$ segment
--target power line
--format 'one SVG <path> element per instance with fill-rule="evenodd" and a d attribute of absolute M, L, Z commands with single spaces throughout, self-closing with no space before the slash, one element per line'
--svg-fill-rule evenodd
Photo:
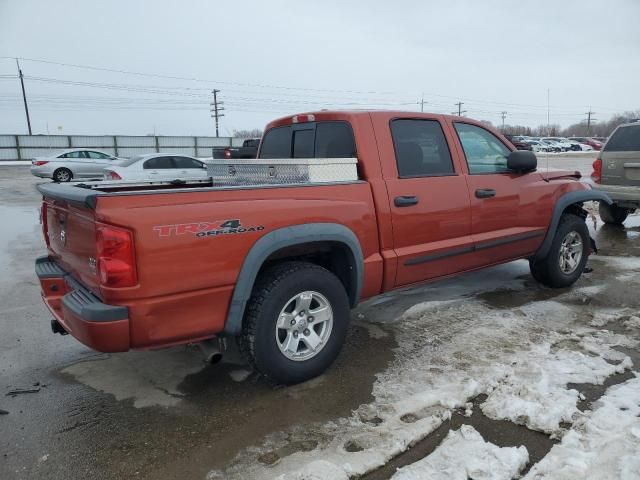
<path fill-rule="evenodd" d="M 246 86 L 262 88 L 266 88 L 290 90 L 326 92 L 353 93 L 374 94 L 383 92 L 350 90 L 322 89 L 264 84 L 258 84 L 239 82 L 232 82 L 208 79 L 201 79 L 194 77 L 149 73 L 103 67 L 57 62 L 49 60 L 20 57 L 16 57 L 21 60 L 67 67 L 98 71 L 103 71 L 130 75 L 161 78 L 175 80 L 183 80 L 190 81 L 233 85 L 240 86 Z M 1 59 L 15 58 L 13 57 L 0 56 Z"/>
<path fill-rule="evenodd" d="M 17 57 L 20 60 L 80 69 L 121 74 L 174 80 L 189 81 L 207 83 L 211 85 L 232 85 L 244 87 L 248 87 L 289 91 L 312 92 L 339 93 L 344 93 L 360 95 L 366 94 L 383 95 L 407 95 L 407 91 L 402 93 L 389 91 L 329 89 L 296 87 L 292 86 L 239 82 L 233 82 L 184 76 L 153 73 L 135 71 L 97 66 L 70 63 L 58 62 L 50 60 L 21 57 Z M 514 106 L 541 109 L 549 108 L 548 106 L 531 104 L 525 104 L 476 99 L 464 97 L 462 101 L 474 103 L 510 107 Z M 460 97 L 435 93 L 427 93 L 428 96 L 449 99 Z M 611 110 L 612 112 L 625 109 L 613 109 L 602 107 L 597 107 L 603 110 Z M 0 59 L 13 59 L 14 57 L 0 56 Z M 576 107 L 563 106 L 559 108 L 578 108 Z"/>

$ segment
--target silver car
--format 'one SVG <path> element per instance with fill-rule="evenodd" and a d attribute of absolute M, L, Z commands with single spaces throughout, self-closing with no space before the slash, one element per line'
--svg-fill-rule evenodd
<path fill-rule="evenodd" d="M 614 202 L 611 206 L 600 202 L 600 216 L 605 223 L 616 224 L 622 224 L 629 214 L 640 208 L 640 122 L 619 125 L 607 141 L 593 165 L 594 170 L 591 176 L 594 182 L 594 188 L 602 191 L 608 194 Z"/>
<path fill-rule="evenodd" d="M 50 178 L 58 182 L 67 182 L 74 179 L 89 178 L 103 178 L 103 169 L 110 166 L 117 165 L 123 160 L 98 150 L 77 148 L 63 151 L 47 157 L 37 157 L 32 160 L 31 173 L 37 177 Z"/>

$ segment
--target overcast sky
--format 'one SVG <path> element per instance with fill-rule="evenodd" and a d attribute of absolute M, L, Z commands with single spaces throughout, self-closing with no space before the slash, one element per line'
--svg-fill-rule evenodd
<path fill-rule="evenodd" d="M 269 120 L 287 114 L 323 108 L 388 108 L 417 111 L 423 94 L 425 111 L 450 113 L 457 109 L 453 104 L 461 100 L 468 116 L 501 124 L 501 111 L 507 111 L 506 122 L 534 126 L 547 123 L 547 88 L 550 92 L 551 122 L 565 126 L 583 120 L 590 106 L 599 120 L 616 112 L 640 108 L 640 0 L 510 1 L 386 1 L 304 0 L 232 1 L 142 1 L 0 0 L 0 56 L 21 58 L 34 133 L 97 134 L 148 134 L 211 135 L 214 131 L 209 109 L 211 88 L 220 88 L 226 116 L 221 119 L 221 136 L 238 129 L 262 128 Z M 15 60 L 3 57 L 0 61 L 0 133 L 25 133 L 26 126 Z M 138 75 L 37 62 L 33 59 L 146 74 Z"/>

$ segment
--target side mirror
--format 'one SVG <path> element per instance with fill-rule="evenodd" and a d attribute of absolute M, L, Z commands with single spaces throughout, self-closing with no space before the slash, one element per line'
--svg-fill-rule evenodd
<path fill-rule="evenodd" d="M 515 150 L 510 153 L 507 158 L 507 168 L 510 170 L 521 173 L 535 171 L 537 167 L 537 157 L 532 151 L 522 150 Z"/>

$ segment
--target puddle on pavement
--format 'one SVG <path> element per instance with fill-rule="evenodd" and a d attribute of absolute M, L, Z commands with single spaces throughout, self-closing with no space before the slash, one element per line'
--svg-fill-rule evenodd
<path fill-rule="evenodd" d="M 39 214 L 36 208 L 32 207 L 11 207 L 2 205 L 0 208 L 0 220 L 5 228 L 0 228 L 0 282 L 11 277 L 12 269 L 11 263 L 12 253 L 21 244 L 20 237 L 27 234 L 35 234 L 40 235 L 39 230 Z"/>
<path fill-rule="evenodd" d="M 98 358 L 81 361 L 63 369 L 62 373 L 72 376 L 75 380 L 96 390 L 113 395 L 117 401 L 129 399 L 133 399 L 133 406 L 137 408 L 156 406 L 168 407 L 177 405 L 184 396 L 178 389 L 178 385 L 189 375 L 201 371 L 204 367 L 201 354 L 183 347 L 154 352 L 142 352 L 136 351 L 102 356 Z"/>
<path fill-rule="evenodd" d="M 507 288 L 502 288 L 483 292 L 475 295 L 476 298 L 484 302 L 490 307 L 498 309 L 511 309 L 521 307 L 529 303 L 548 300 L 556 297 L 567 291 L 567 289 L 557 289 L 543 288 L 536 284 L 533 280 L 527 285 L 531 287 L 524 290 L 515 290 Z"/>

